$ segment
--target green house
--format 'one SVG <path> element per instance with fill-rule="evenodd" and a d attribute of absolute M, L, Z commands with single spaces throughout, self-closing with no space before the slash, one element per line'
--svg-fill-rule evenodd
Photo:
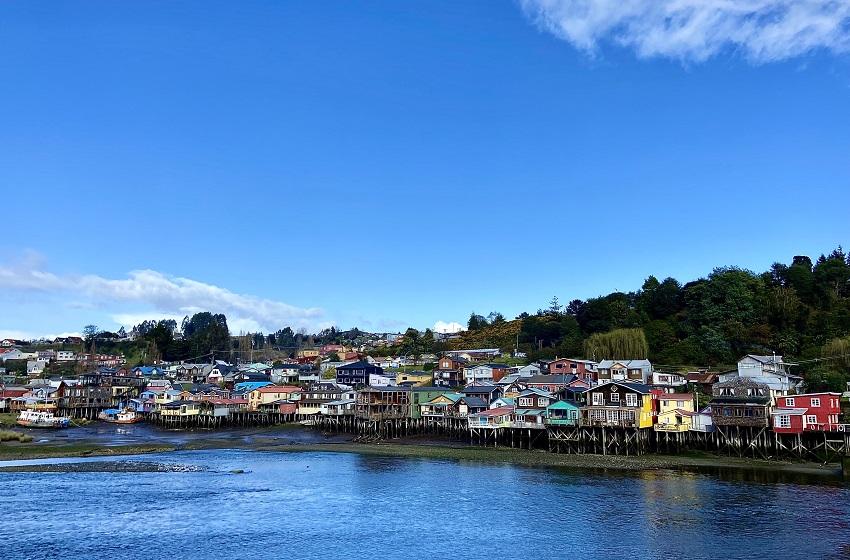
<path fill-rule="evenodd" d="M 575 402 L 569 401 L 557 401 L 546 408 L 546 416 L 544 422 L 551 425 L 564 425 L 575 426 L 579 425 L 581 416 L 580 408 Z"/>
<path fill-rule="evenodd" d="M 441 395 L 452 392 L 452 390 L 448 387 L 441 387 L 428 386 L 424 387 L 411 387 L 412 394 L 411 397 L 411 419 L 418 419 L 422 417 L 421 412 L 421 405 L 430 401 Z"/>

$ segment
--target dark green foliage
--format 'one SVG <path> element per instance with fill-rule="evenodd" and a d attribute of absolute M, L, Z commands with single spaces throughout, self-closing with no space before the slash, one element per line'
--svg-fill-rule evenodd
<path fill-rule="evenodd" d="M 638 292 L 616 293 L 585 300 L 574 299 L 558 313 L 553 313 L 557 298 L 535 315 L 521 314 L 520 347 L 532 358 L 563 356 L 590 358 L 581 347 L 592 335 L 609 333 L 617 329 L 642 328 L 650 360 L 667 368 L 730 365 L 747 353 L 765 354 L 776 353 L 801 362 L 799 371 L 805 375 L 817 375 L 812 365 L 828 341 L 850 336 L 850 258 L 840 246 L 829 254 L 821 255 L 815 263 L 807 256 L 794 256 L 789 264 L 774 263 L 769 271 L 759 274 L 733 267 L 718 268 L 706 277 L 683 285 L 673 277 L 660 281 L 654 276 L 648 277 Z M 819 386 L 838 386 L 848 370 L 833 365 L 818 365 L 824 372 Z"/>
<path fill-rule="evenodd" d="M 617 329 L 607 333 L 595 333 L 586 339 L 583 346 L 584 354 L 597 362 L 606 359 L 621 359 L 625 360 L 636 359 L 647 359 L 649 350 L 646 338 L 642 329 L 637 328 L 633 329 Z"/>
<path fill-rule="evenodd" d="M 487 320 L 481 315 L 479 315 L 474 312 L 472 312 L 468 321 L 467 329 L 471 331 L 476 331 L 480 330 L 484 328 L 488 325 Z"/>

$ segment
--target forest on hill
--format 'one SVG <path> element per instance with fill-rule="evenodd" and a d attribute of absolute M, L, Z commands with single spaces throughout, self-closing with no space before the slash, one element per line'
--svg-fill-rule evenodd
<path fill-rule="evenodd" d="M 677 370 L 686 368 L 732 366 L 744 354 L 783 355 L 787 361 L 800 361 L 800 370 L 810 381 L 840 387 L 850 364 L 850 257 L 839 247 L 827 255 L 822 254 L 814 263 L 808 256 L 794 256 L 790 263 L 774 263 L 769 270 L 760 274 L 734 267 L 716 268 L 708 276 L 683 285 L 672 277 L 660 281 L 652 275 L 634 292 L 618 292 L 585 300 L 574 299 L 563 307 L 555 297 L 546 309 L 539 309 L 535 314 L 523 313 L 513 321 L 506 321 L 498 312 L 486 317 L 472 313 L 468 324 L 469 330 L 450 342 L 453 348 L 483 346 L 520 349 L 531 358 L 576 357 L 598 360 L 608 358 L 649 358 L 656 367 Z"/>

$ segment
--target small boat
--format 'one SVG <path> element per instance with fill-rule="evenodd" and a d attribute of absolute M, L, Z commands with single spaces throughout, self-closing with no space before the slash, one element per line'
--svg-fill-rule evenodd
<path fill-rule="evenodd" d="M 143 420 L 143 417 L 132 410 L 126 409 L 105 409 L 98 414 L 98 419 L 111 423 L 126 424 L 135 423 Z"/>
<path fill-rule="evenodd" d="M 64 417 L 57 417 L 51 412 L 35 410 L 23 410 L 20 414 L 16 422 L 20 425 L 25 427 L 42 428 L 67 428 L 71 419 Z"/>

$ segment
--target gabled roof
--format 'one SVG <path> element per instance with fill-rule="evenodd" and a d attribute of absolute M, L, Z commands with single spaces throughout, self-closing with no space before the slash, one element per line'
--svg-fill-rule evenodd
<path fill-rule="evenodd" d="M 495 391 L 499 391 L 499 387 L 495 385 L 470 385 L 461 390 L 460 392 L 466 394 L 489 394 Z"/>
<path fill-rule="evenodd" d="M 380 367 L 369 363 L 361 360 L 361 361 L 354 362 L 346 365 L 336 367 L 336 371 L 345 370 L 359 369 L 372 368 L 378 368 Z"/>
<path fill-rule="evenodd" d="M 531 395 L 535 395 L 550 398 L 554 398 L 554 396 L 551 392 L 540 389 L 534 388 L 529 388 L 522 391 L 519 395 L 521 397 Z"/>
<path fill-rule="evenodd" d="M 248 381 L 234 384 L 234 391 L 243 391 L 248 392 L 258 388 L 263 387 L 267 385 L 271 385 L 271 382 L 267 381 Z"/>
<path fill-rule="evenodd" d="M 560 400 L 556 401 L 548 406 L 547 409 L 554 409 L 573 408 L 577 409 L 581 406 L 573 401 L 565 400 Z"/>
<path fill-rule="evenodd" d="M 753 404 L 766 405 L 772 400 L 767 396 L 719 396 L 711 399 L 710 404 Z"/>
<path fill-rule="evenodd" d="M 541 375 L 536 375 L 527 380 L 527 383 L 532 384 L 555 384 L 566 385 L 579 378 L 572 374 L 539 374 Z"/>
<path fill-rule="evenodd" d="M 658 396 L 658 400 L 677 400 L 675 401 L 693 400 L 694 395 L 690 393 L 665 393 Z"/>
<path fill-rule="evenodd" d="M 262 393 L 285 393 L 300 392 L 303 390 L 299 387 L 293 386 L 283 386 L 269 385 L 265 385 L 257 388 L 250 391 L 252 392 L 256 391 Z"/>
<path fill-rule="evenodd" d="M 545 409 L 515 409 L 515 416 L 538 416 L 545 415 Z"/>
<path fill-rule="evenodd" d="M 482 407 L 486 408 L 487 404 L 484 400 L 478 397 L 472 396 L 461 396 L 462 400 L 470 407 Z"/>
<path fill-rule="evenodd" d="M 615 364 L 621 364 L 628 369 L 636 369 L 651 368 L 651 363 L 645 359 L 638 360 L 603 360 L 598 363 L 598 369 L 610 369 Z"/>
<path fill-rule="evenodd" d="M 591 391 L 595 391 L 600 389 L 609 385 L 615 385 L 627 388 L 643 394 L 650 394 L 652 387 L 648 385 L 643 384 L 626 382 L 614 381 L 609 381 L 589 390 Z"/>
<path fill-rule="evenodd" d="M 296 369 L 300 368 L 300 364 L 294 363 L 284 363 L 276 366 L 273 366 L 273 369 Z"/>
<path fill-rule="evenodd" d="M 161 405 L 161 408 L 178 408 L 185 405 L 196 405 L 200 406 L 201 401 L 180 400 L 175 400 L 177 401 L 172 401 Z"/>
<path fill-rule="evenodd" d="M 471 415 L 472 416 L 487 417 L 500 416 L 514 412 L 514 407 L 510 406 L 505 407 L 501 407 L 490 409 Z"/>
<path fill-rule="evenodd" d="M 770 412 L 773 415 L 794 415 L 796 416 L 805 414 L 809 410 L 806 408 L 778 408 Z"/>

